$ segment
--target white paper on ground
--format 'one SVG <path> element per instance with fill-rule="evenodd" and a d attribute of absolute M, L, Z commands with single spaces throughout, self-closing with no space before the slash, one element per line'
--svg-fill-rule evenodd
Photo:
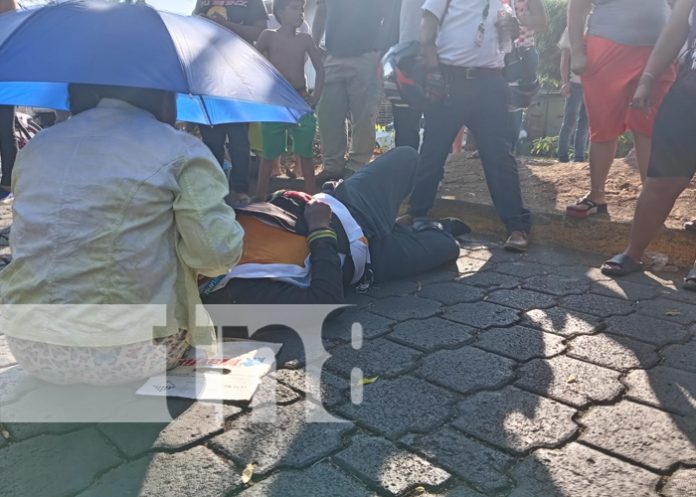
<path fill-rule="evenodd" d="M 201 400 L 218 400 L 247 401 L 251 400 L 263 377 L 274 368 L 275 356 L 283 344 L 248 341 L 231 341 L 223 343 L 221 355 L 209 359 L 202 353 L 197 358 L 194 350 L 183 359 L 179 366 L 162 375 L 155 376 L 149 379 L 136 393 L 140 395 L 177 397 Z"/>

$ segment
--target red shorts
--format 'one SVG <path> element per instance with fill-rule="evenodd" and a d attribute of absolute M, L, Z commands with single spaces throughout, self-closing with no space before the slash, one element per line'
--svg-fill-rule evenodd
<path fill-rule="evenodd" d="M 631 109 L 629 105 L 637 88 L 638 81 L 647 63 L 653 47 L 631 46 L 619 44 L 604 38 L 588 35 L 586 39 L 587 67 L 582 76 L 583 93 L 590 127 L 590 142 L 605 142 L 615 140 L 628 129 L 646 136 L 651 136 L 654 122 L 658 108 L 676 78 L 676 67 L 669 68 L 655 85 L 651 108 L 648 113 L 641 109 Z"/>

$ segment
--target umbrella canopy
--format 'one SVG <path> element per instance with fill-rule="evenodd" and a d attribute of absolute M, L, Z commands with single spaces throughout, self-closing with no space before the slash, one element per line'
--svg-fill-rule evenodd
<path fill-rule="evenodd" d="M 251 46 L 235 34 L 207 19 L 160 12 L 141 4 L 110 3 L 94 0 L 67 2 L 38 9 L 0 15 L 0 104 L 17 105 L 69 110 L 67 84 L 77 83 L 121 86 L 165 90 L 177 93 L 178 119 L 205 124 L 240 122 L 295 122 L 311 109 L 276 69 Z"/>

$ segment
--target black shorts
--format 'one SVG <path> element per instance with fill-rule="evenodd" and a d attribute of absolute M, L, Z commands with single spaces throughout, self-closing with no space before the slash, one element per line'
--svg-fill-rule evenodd
<path fill-rule="evenodd" d="M 664 99 L 656 117 L 653 133 L 651 154 L 647 176 L 655 178 L 678 177 L 692 177 L 696 171 L 696 93 L 679 88 L 679 80 Z"/>

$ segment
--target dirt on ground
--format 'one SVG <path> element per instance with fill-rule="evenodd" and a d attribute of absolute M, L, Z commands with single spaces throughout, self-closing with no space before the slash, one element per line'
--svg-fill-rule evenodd
<path fill-rule="evenodd" d="M 526 205 L 534 212 L 564 212 L 567 205 L 574 202 L 586 194 L 590 185 L 588 163 L 560 163 L 552 159 L 543 159 L 531 157 L 520 157 L 519 162 L 519 171 L 522 190 Z M 475 157 L 475 153 L 464 152 L 451 155 L 447 163 L 445 177 L 441 185 L 440 194 L 443 198 L 452 198 L 470 202 L 490 204 L 491 202 L 479 159 Z M 622 221 L 632 221 L 636 201 L 640 191 L 640 175 L 632 164 L 632 159 L 616 159 L 612 166 L 606 188 L 610 217 Z M 696 188 L 692 185 L 678 200 L 666 224 L 670 228 L 681 228 L 684 222 L 696 217 L 694 202 L 696 198 Z"/>

